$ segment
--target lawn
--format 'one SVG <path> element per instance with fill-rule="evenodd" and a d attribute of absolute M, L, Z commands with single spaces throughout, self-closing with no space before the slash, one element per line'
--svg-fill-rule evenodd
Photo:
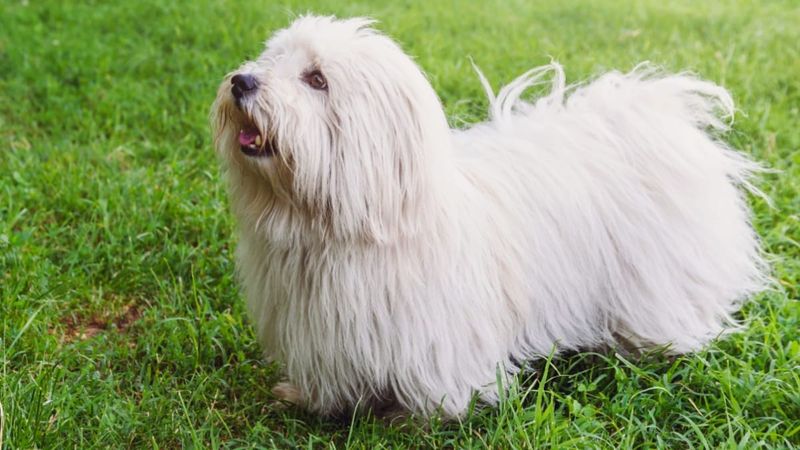
<path fill-rule="evenodd" d="M 454 447 L 743 448 L 800 446 L 800 72 L 800 5 L 795 1 L 565 1 L 561 0 L 460 2 L 406 1 L 364 2 L 182 1 L 103 1 L 7 0 L 0 3 L 0 400 L 0 448 L 344 447 Z M 244 59 L 258 54 L 268 34 L 306 11 L 341 15 L 371 15 L 420 62 L 443 101 L 452 125 L 459 128 L 484 118 L 487 104 L 468 60 L 471 55 L 495 86 L 553 58 L 564 64 L 569 80 L 580 81 L 611 68 L 629 69 L 646 59 L 672 70 L 690 69 L 731 89 L 740 112 L 728 140 L 778 172 L 763 175 L 758 183 L 773 205 L 753 197 L 754 222 L 773 261 L 776 288 L 748 303 L 741 313 L 747 329 L 697 354 L 672 359 L 656 354 L 634 359 L 610 353 L 573 354 L 534 364 L 497 409 L 477 410 L 460 423 L 412 422 L 390 426 L 369 417 L 331 421 L 277 406 L 269 391 L 280 369 L 262 362 L 233 273 L 233 224 L 210 137 L 207 115 L 221 77 Z"/>

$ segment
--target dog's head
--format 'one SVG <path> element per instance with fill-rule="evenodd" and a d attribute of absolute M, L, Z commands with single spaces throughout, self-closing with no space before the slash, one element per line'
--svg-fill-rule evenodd
<path fill-rule="evenodd" d="M 295 214 L 327 238 L 383 240 L 418 226 L 418 210 L 425 207 L 425 198 L 442 156 L 449 146 L 449 131 L 439 100 L 419 68 L 392 40 L 371 28 L 369 19 L 336 20 L 331 17 L 302 17 L 267 41 L 265 50 L 256 60 L 246 62 L 222 81 L 212 115 L 217 149 L 226 163 L 232 184 L 247 185 L 248 189 L 233 189 L 233 197 L 249 194 L 250 199 L 233 199 L 247 203 L 248 214 L 257 216 L 262 227 L 265 220 L 286 223 L 288 219 L 271 216 Z"/>

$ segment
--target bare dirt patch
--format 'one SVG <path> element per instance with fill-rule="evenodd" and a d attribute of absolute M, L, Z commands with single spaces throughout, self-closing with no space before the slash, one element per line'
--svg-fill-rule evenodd
<path fill-rule="evenodd" d="M 117 311 L 85 317 L 79 315 L 65 318 L 63 322 L 65 328 L 60 340 L 66 343 L 87 340 L 103 332 L 113 328 L 118 332 L 123 333 L 127 331 L 141 316 L 141 311 L 140 307 L 134 304 L 129 304 Z"/>

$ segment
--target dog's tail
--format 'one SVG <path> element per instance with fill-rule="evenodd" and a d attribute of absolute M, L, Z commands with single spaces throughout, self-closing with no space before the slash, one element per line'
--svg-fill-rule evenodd
<path fill-rule="evenodd" d="M 732 122 L 735 109 L 733 100 L 727 90 L 713 83 L 699 79 L 687 72 L 664 76 L 657 67 L 647 62 L 642 63 L 626 74 L 613 70 L 586 84 L 566 85 L 564 70 L 559 63 L 552 60 L 549 64 L 531 69 L 500 89 L 496 95 L 487 79 L 479 68 L 472 62 L 473 67 L 489 100 L 489 119 L 495 122 L 507 121 L 516 114 L 528 114 L 534 109 L 549 109 L 551 113 L 556 109 L 567 107 L 579 107 L 585 98 L 589 98 L 594 104 L 621 105 L 625 99 L 620 98 L 620 94 L 629 96 L 640 95 L 648 91 L 658 94 L 659 105 L 640 103 L 649 108 L 656 106 L 663 111 L 679 111 L 681 116 L 691 119 L 698 127 L 707 127 L 724 132 Z M 547 75 L 552 73 L 551 91 L 532 103 L 522 100 L 522 95 L 530 88 L 547 83 Z M 624 85 L 626 92 L 620 90 Z"/>
<path fill-rule="evenodd" d="M 507 121 L 516 113 L 528 111 L 532 105 L 521 100 L 522 93 L 535 86 L 545 84 L 548 73 L 553 73 L 551 84 L 551 90 L 549 94 L 537 100 L 536 105 L 541 103 L 543 107 L 557 108 L 563 106 L 567 87 L 565 83 L 566 78 L 562 66 L 553 60 L 549 64 L 531 69 L 500 89 L 496 96 L 486 77 L 477 65 L 471 60 L 472 65 L 478 76 L 490 103 L 489 108 L 489 119 L 494 122 L 499 123 Z"/>
<path fill-rule="evenodd" d="M 638 118 L 651 117 L 654 111 L 666 116 L 678 117 L 712 136 L 718 136 L 727 131 L 732 124 L 735 110 L 733 99 L 728 91 L 719 85 L 698 78 L 689 72 L 667 75 L 652 63 L 643 62 L 627 73 L 611 71 L 585 83 L 566 85 L 563 67 L 558 63 L 552 60 L 549 64 L 531 69 L 500 89 L 496 95 L 487 79 L 478 67 L 472 63 L 490 103 L 488 112 L 490 121 L 500 128 L 513 123 L 513 117 L 524 116 L 534 119 L 552 118 L 560 112 L 590 111 L 594 114 L 610 118 L 625 118 L 634 121 Z M 738 184 L 770 203 L 770 199 L 750 183 L 752 173 L 770 171 L 736 151 L 725 152 L 734 163 L 735 169 L 730 171 L 729 176 Z M 523 94 L 530 89 L 550 82 L 550 92 L 537 98 L 522 100 Z M 720 142 L 722 148 L 728 147 Z"/>

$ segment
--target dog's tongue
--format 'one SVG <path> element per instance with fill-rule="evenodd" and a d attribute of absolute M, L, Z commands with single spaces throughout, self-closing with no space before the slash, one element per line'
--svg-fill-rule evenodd
<path fill-rule="evenodd" d="M 257 129 L 241 129 L 239 136 L 239 143 L 243 146 L 249 146 L 254 144 L 257 138 L 260 134 Z"/>

